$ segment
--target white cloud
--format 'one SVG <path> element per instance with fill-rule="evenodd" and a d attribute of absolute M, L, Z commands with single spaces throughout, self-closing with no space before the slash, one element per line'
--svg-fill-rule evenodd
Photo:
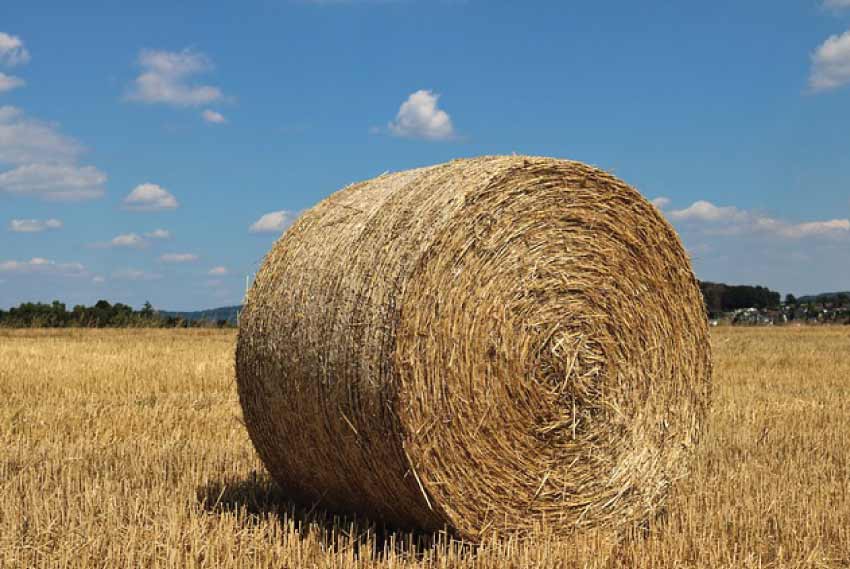
<path fill-rule="evenodd" d="M 102 276 L 98 275 L 92 278 L 92 282 L 95 284 L 100 284 L 104 283 L 106 279 Z"/>
<path fill-rule="evenodd" d="M 124 200 L 125 208 L 136 211 L 150 211 L 171 210 L 179 207 L 179 203 L 173 195 L 165 189 L 156 184 L 148 183 L 144 183 L 134 188 L 131 192 Z"/>
<path fill-rule="evenodd" d="M 98 198 L 105 194 L 106 175 L 93 166 L 81 166 L 75 163 L 84 150 L 77 141 L 61 134 L 55 126 L 26 117 L 20 109 L 10 106 L 0 106 L 0 164 L 14 165 L 13 169 L 0 172 L 0 192 L 37 197 L 47 200 L 60 200 L 71 201 Z"/>
<path fill-rule="evenodd" d="M 169 231 L 164 229 L 157 229 L 153 231 L 146 233 L 145 236 L 152 239 L 168 239 L 172 236 Z"/>
<path fill-rule="evenodd" d="M 208 109 L 207 109 L 202 112 L 202 116 L 205 122 L 213 124 L 222 124 L 227 122 L 227 120 L 221 113 Z"/>
<path fill-rule="evenodd" d="M 121 248 L 143 249 L 148 246 L 147 241 L 139 235 L 135 233 L 129 233 L 127 234 L 121 234 L 106 242 L 93 243 L 90 247 L 98 249 Z"/>
<path fill-rule="evenodd" d="M 161 103 L 179 106 L 200 106 L 223 99 L 223 94 L 218 87 L 191 83 L 192 77 L 213 70 L 213 64 L 204 54 L 187 49 L 180 52 L 171 52 L 159 50 L 141 50 L 138 61 L 144 72 L 135 79 L 131 89 L 127 96 L 129 100 L 147 103 Z"/>
<path fill-rule="evenodd" d="M 83 147 L 76 141 L 59 133 L 54 126 L 26 117 L 20 109 L 10 106 L 0 106 L 0 163 L 17 164 L 40 163 L 73 163 L 83 151 Z"/>
<path fill-rule="evenodd" d="M 40 219 L 12 219 L 9 224 L 9 231 L 20 233 L 36 233 L 51 229 L 58 229 L 64 225 L 60 220 L 56 219 L 38 220 Z"/>
<path fill-rule="evenodd" d="M 25 64 L 30 61 L 30 55 L 20 38 L 0 31 L 0 63 L 10 66 Z"/>
<path fill-rule="evenodd" d="M 77 201 L 102 197 L 105 192 L 104 185 L 107 179 L 106 175 L 93 166 L 80 166 L 64 164 L 28 164 L 0 173 L 0 193 L 35 196 L 48 201 Z"/>
<path fill-rule="evenodd" d="M 809 79 L 810 88 L 814 91 L 822 91 L 839 87 L 850 82 L 850 30 L 843 34 L 830 36 L 812 55 L 812 67 Z"/>
<path fill-rule="evenodd" d="M 684 209 L 671 211 L 669 215 L 672 219 L 681 220 L 712 221 L 711 222 L 721 221 L 732 222 L 745 220 L 748 216 L 748 214 L 732 206 L 723 207 L 719 207 L 707 201 L 700 200 L 695 202 L 689 207 Z"/>
<path fill-rule="evenodd" d="M 23 79 L 0 72 L 0 93 L 6 92 L 23 86 L 27 83 Z"/>
<path fill-rule="evenodd" d="M 169 254 L 165 254 L 160 257 L 160 261 L 166 263 L 187 263 L 194 262 L 198 260 L 198 256 L 194 254 L 186 253 L 171 253 Z"/>
<path fill-rule="evenodd" d="M 142 248 L 146 246 L 145 240 L 140 236 L 134 233 L 124 234 L 116 236 L 110 242 L 110 246 L 118 248 Z"/>
<path fill-rule="evenodd" d="M 112 274 L 113 278 L 122 280 L 141 281 L 157 280 L 162 278 L 162 275 L 137 269 L 130 268 L 117 271 Z"/>
<path fill-rule="evenodd" d="M 229 274 L 229 272 L 227 268 L 223 266 L 219 266 L 211 269 L 208 273 L 209 275 L 214 276 L 223 276 Z"/>
<path fill-rule="evenodd" d="M 419 90 L 410 95 L 406 101 L 401 105 L 395 120 L 388 124 L 391 133 L 397 136 L 430 140 L 448 140 L 454 137 L 455 133 L 451 118 L 445 111 L 438 108 L 438 102 L 440 95 L 436 94 L 429 90 Z"/>
<path fill-rule="evenodd" d="M 36 274 L 66 276 L 82 276 L 86 274 L 85 267 L 81 264 L 76 262 L 70 263 L 58 263 L 52 260 L 38 257 L 34 257 L 28 261 L 10 261 L 0 262 L 0 273 L 11 274 Z"/>
<path fill-rule="evenodd" d="M 249 231 L 252 233 L 280 233 L 293 223 L 297 216 L 296 212 L 285 210 L 266 213 L 250 226 Z"/>
<path fill-rule="evenodd" d="M 813 237 L 841 237 L 850 236 L 850 219 L 839 219 L 794 223 L 739 209 L 733 206 L 720 207 L 703 200 L 694 203 L 686 209 L 676 210 L 669 213 L 670 218 L 678 221 L 708 224 L 707 234 L 736 235 L 746 233 L 759 233 L 791 239 L 799 239 Z"/>
<path fill-rule="evenodd" d="M 827 237 L 834 237 L 846 235 L 850 235 L 850 219 L 834 219 L 830 220 L 798 223 L 790 223 L 766 217 L 758 217 L 753 220 L 753 229 L 756 231 L 770 233 L 793 239 L 822 236 Z"/>
<path fill-rule="evenodd" d="M 650 201 L 659 209 L 663 209 L 671 203 L 670 199 L 666 197 L 661 196 L 653 199 Z"/>

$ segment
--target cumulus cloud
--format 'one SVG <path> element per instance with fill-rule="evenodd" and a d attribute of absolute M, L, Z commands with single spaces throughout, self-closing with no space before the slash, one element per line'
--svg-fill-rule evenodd
<path fill-rule="evenodd" d="M 297 217 L 297 213 L 286 210 L 281 210 L 262 215 L 259 219 L 250 226 L 249 232 L 254 233 L 279 233 L 283 231 L 292 224 Z"/>
<path fill-rule="evenodd" d="M 840 35 L 832 35 L 811 55 L 812 65 L 809 81 L 810 88 L 816 92 L 837 88 L 850 82 L 850 30 Z"/>
<path fill-rule="evenodd" d="M 6 92 L 21 87 L 25 85 L 25 81 L 23 79 L 0 72 L 0 93 Z"/>
<path fill-rule="evenodd" d="M 684 209 L 671 211 L 669 215 L 671 219 L 684 222 L 704 224 L 706 228 L 706 233 L 732 235 L 747 233 L 756 234 L 764 234 L 791 239 L 799 239 L 813 237 L 829 237 L 833 238 L 850 236 L 850 219 L 836 219 L 795 223 L 736 208 L 732 206 L 719 207 L 710 202 L 701 200 Z"/>
<path fill-rule="evenodd" d="M 124 234 L 116 236 L 110 242 L 110 246 L 118 248 L 134 248 L 138 249 L 146 246 L 145 240 L 140 236 L 134 233 Z"/>
<path fill-rule="evenodd" d="M 9 231 L 20 233 L 33 233 L 42 232 L 46 230 L 57 229 L 61 228 L 63 224 L 59 219 L 48 219 L 44 220 L 34 219 L 12 219 L 9 224 Z"/>
<path fill-rule="evenodd" d="M 34 274 L 64 276 L 84 276 L 86 272 L 85 266 L 77 262 L 69 263 L 58 263 L 55 261 L 39 257 L 35 257 L 27 261 L 17 261 L 13 260 L 0 262 L 0 273 L 11 274 Z"/>
<path fill-rule="evenodd" d="M 30 61 L 30 55 L 19 37 L 2 32 L 0 32 L 0 63 L 10 66 L 26 64 Z"/>
<path fill-rule="evenodd" d="M 226 118 L 220 113 L 209 109 L 207 109 L 202 112 L 202 116 L 205 122 L 213 124 L 222 124 L 227 122 Z"/>
<path fill-rule="evenodd" d="M 179 263 L 188 263 L 197 261 L 199 257 L 197 255 L 188 253 L 171 253 L 160 256 L 160 261 L 166 263 L 178 264 Z"/>
<path fill-rule="evenodd" d="M 651 200 L 651 204 L 652 203 L 659 209 L 663 209 L 671 203 L 671 200 L 666 197 L 660 196 Z"/>
<path fill-rule="evenodd" d="M 218 87 L 192 83 L 193 76 L 211 71 L 214 67 L 208 57 L 201 53 L 186 49 L 179 52 L 171 52 L 159 50 L 141 50 L 137 63 L 142 67 L 142 72 L 135 80 L 127 96 L 128 100 L 146 103 L 160 103 L 184 107 L 205 105 L 223 99 L 223 94 Z"/>
<path fill-rule="evenodd" d="M 396 136 L 429 140 L 448 140 L 454 138 L 455 133 L 451 117 L 443 110 L 438 107 L 439 95 L 429 90 L 419 90 L 410 95 L 406 101 L 402 103 L 395 120 L 388 124 L 390 132 Z"/>
<path fill-rule="evenodd" d="M 223 266 L 219 266 L 213 268 L 209 270 L 208 274 L 212 276 L 223 276 L 229 274 L 229 272 L 227 268 Z"/>
<path fill-rule="evenodd" d="M 164 229 L 156 229 L 152 231 L 145 234 L 146 237 L 153 239 L 168 239 L 172 236 L 169 231 Z"/>
<path fill-rule="evenodd" d="M 669 215 L 672 219 L 679 220 L 718 221 L 727 221 L 731 222 L 744 220 L 748 217 L 747 213 L 732 206 L 719 207 L 707 201 L 700 200 L 695 202 L 689 207 L 684 209 L 671 211 Z"/>
<path fill-rule="evenodd" d="M 179 204 L 175 197 L 165 189 L 156 184 L 150 183 L 144 183 L 134 188 L 131 192 L 124 200 L 124 205 L 126 209 L 137 211 L 151 211 L 172 210 L 178 208 Z"/>

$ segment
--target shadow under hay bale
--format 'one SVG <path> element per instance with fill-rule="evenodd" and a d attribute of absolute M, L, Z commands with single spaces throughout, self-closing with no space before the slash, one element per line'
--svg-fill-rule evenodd
<path fill-rule="evenodd" d="M 355 554 L 366 553 L 368 558 L 377 559 L 391 554 L 397 557 L 419 558 L 429 551 L 444 551 L 450 547 L 455 549 L 454 555 L 473 552 L 473 545 L 456 542 L 445 532 L 434 533 L 394 528 L 371 519 L 359 519 L 352 516 L 336 515 L 318 507 L 318 503 L 306 507 L 290 501 L 278 485 L 266 475 L 253 472 L 248 478 L 240 480 L 226 480 L 209 483 L 197 488 L 197 499 L 201 509 L 211 514 L 227 513 L 242 517 L 248 525 L 265 518 L 275 518 L 284 526 L 292 525 L 298 535 L 303 539 L 310 535 L 317 536 L 319 540 L 329 551 L 344 550 L 353 550 Z"/>
<path fill-rule="evenodd" d="M 710 393 L 711 360 L 705 307 L 685 250 L 659 211 L 631 187 L 601 170 L 577 162 L 516 156 L 469 159 L 384 176 L 344 188 L 302 215 L 272 248 L 249 293 L 241 319 L 237 351 L 237 381 L 247 429 L 261 458 L 285 493 L 299 503 L 365 516 L 396 526 L 434 531 L 446 527 L 473 542 L 494 532 L 521 536 L 542 525 L 563 536 L 584 528 L 632 526 L 659 514 L 673 482 L 683 476 L 704 421 Z"/>

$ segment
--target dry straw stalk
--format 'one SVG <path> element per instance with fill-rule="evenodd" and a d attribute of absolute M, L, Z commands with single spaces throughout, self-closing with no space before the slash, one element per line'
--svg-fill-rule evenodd
<path fill-rule="evenodd" d="M 262 460 L 285 492 L 297 501 L 375 517 L 394 525 L 434 530 L 447 527 L 465 539 L 478 540 L 486 533 L 526 533 L 543 523 L 563 534 L 588 526 L 616 526 L 645 519 L 658 513 L 672 482 L 683 474 L 705 416 L 710 390 L 710 348 L 702 298 L 686 254 L 672 227 L 637 191 L 603 171 L 577 162 L 517 156 L 468 159 L 384 176 L 347 187 L 307 211 L 276 243 L 258 274 L 242 316 L 237 351 L 238 389 L 248 431 Z"/>

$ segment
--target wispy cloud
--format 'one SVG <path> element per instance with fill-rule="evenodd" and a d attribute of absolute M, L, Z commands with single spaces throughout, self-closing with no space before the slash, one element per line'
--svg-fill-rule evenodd
<path fill-rule="evenodd" d="M 77 141 L 58 132 L 55 126 L 25 116 L 21 109 L 11 106 L 0 106 L 0 163 L 16 164 L 39 163 L 72 163 L 83 153 L 83 147 Z"/>
<path fill-rule="evenodd" d="M 660 196 L 651 200 L 651 204 L 652 203 L 659 209 L 663 209 L 671 203 L 671 201 L 668 197 Z"/>
<path fill-rule="evenodd" d="M 733 206 L 717 206 L 709 201 L 699 200 L 686 208 L 669 212 L 669 217 L 677 221 L 701 225 L 705 233 L 718 235 L 763 234 L 790 239 L 800 239 L 814 237 L 836 238 L 850 236 L 850 219 L 837 219 L 803 222 L 792 222 L 737 208 Z"/>
<path fill-rule="evenodd" d="M 14 167 L 0 173 L 0 193 L 37 197 L 44 200 L 61 201 L 73 201 L 97 198 L 105 194 L 106 175 L 93 166 L 81 166 L 76 163 L 84 149 L 77 141 L 60 133 L 55 126 L 28 117 L 18 108 L 10 106 L 0 106 L 0 164 L 8 164 Z"/>
<path fill-rule="evenodd" d="M 824 0 L 824 6 L 828 8 L 838 9 L 845 8 L 850 8 L 850 0 Z"/>
<path fill-rule="evenodd" d="M 154 229 L 156 230 L 146 233 L 145 232 L 145 236 L 152 239 L 168 239 L 172 236 L 169 231 L 164 229 Z"/>
<path fill-rule="evenodd" d="M 126 209 L 137 211 L 153 211 L 172 210 L 178 208 L 179 204 L 176 198 L 167 190 L 156 184 L 148 183 L 144 183 L 133 189 L 123 202 Z"/>
<path fill-rule="evenodd" d="M 224 276 L 230 274 L 227 268 L 223 266 L 218 266 L 209 270 L 208 274 L 212 276 Z"/>
<path fill-rule="evenodd" d="M 28 164 L 0 173 L 0 193 L 34 196 L 46 201 L 79 201 L 102 197 L 105 192 L 104 185 L 107 179 L 106 175 L 93 166 L 78 166 L 70 164 Z"/>
<path fill-rule="evenodd" d="M 146 281 L 157 280 L 162 278 L 161 274 L 146 271 L 139 269 L 129 268 L 116 271 L 112 274 L 113 278 L 121 280 L 140 281 Z"/>
<path fill-rule="evenodd" d="M 436 94 L 429 90 L 420 90 L 411 94 L 401 105 L 394 121 L 389 123 L 388 128 L 393 135 L 401 137 L 436 141 L 449 140 L 455 137 L 455 132 L 452 120 L 448 113 L 438 107 L 440 95 Z"/>
<path fill-rule="evenodd" d="M 27 83 L 23 79 L 0 72 L 0 93 L 6 92 L 23 86 Z"/>
<path fill-rule="evenodd" d="M 295 211 L 281 210 L 268 213 L 263 215 L 249 227 L 249 232 L 254 233 L 279 233 L 283 231 L 292 224 L 298 215 Z"/>
<path fill-rule="evenodd" d="M 183 263 L 189 263 L 197 261 L 199 259 L 198 255 L 189 253 L 171 253 L 167 254 L 160 255 L 160 261 L 164 263 L 178 264 Z"/>
<path fill-rule="evenodd" d="M 54 229 L 60 229 L 63 225 L 62 221 L 55 219 L 48 219 L 44 220 L 34 219 L 11 219 L 9 225 L 9 231 L 19 233 L 36 233 Z"/>
<path fill-rule="evenodd" d="M 150 244 L 149 240 L 161 240 L 170 238 L 170 233 L 163 229 L 157 229 L 153 231 L 145 233 L 143 236 L 136 233 L 128 233 L 119 235 L 106 242 L 93 243 L 90 247 L 97 249 L 122 248 L 137 249 L 142 249 L 147 248 Z"/>
<path fill-rule="evenodd" d="M 39 257 L 35 257 L 27 261 L 17 261 L 13 260 L 0 262 L 0 273 L 11 274 L 36 274 L 58 276 L 86 276 L 86 271 L 85 266 L 78 262 L 66 263 L 58 263 L 55 261 Z"/>
<path fill-rule="evenodd" d="M 25 64 L 29 62 L 31 57 L 22 40 L 18 37 L 4 32 L 0 32 L 0 63 L 9 66 L 13 66 Z"/>
<path fill-rule="evenodd" d="M 137 63 L 142 67 L 142 72 L 135 80 L 126 97 L 128 100 L 146 103 L 159 103 L 177 106 L 199 106 L 222 100 L 224 96 L 221 90 L 215 86 L 192 83 L 195 76 L 209 72 L 214 68 L 209 58 L 202 53 L 187 49 L 179 52 L 172 52 L 160 50 L 141 50 Z"/>
<path fill-rule="evenodd" d="M 219 112 L 207 109 L 202 112 L 202 117 L 205 122 L 212 124 L 223 124 L 227 122 L 227 119 Z"/>
<path fill-rule="evenodd" d="M 809 81 L 810 88 L 815 92 L 819 92 L 837 88 L 850 82 L 850 30 L 842 34 L 830 36 L 811 56 L 812 66 Z"/>

